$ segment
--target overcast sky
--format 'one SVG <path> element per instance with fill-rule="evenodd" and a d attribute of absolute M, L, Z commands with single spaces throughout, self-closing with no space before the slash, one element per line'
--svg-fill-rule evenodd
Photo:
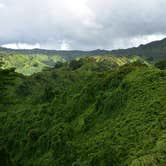
<path fill-rule="evenodd" d="M 25 48 L 29 49 L 34 48 L 59 49 L 59 50 L 78 49 L 86 50 L 99 49 L 108 49 L 125 48 L 135 46 L 137 46 L 142 43 L 147 43 L 154 40 L 158 40 L 166 37 L 166 0 L 0 0 L 0 45 L 3 46 L 13 48 Z"/>

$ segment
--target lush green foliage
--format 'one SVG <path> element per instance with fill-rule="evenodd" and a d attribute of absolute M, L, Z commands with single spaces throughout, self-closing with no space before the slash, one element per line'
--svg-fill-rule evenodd
<path fill-rule="evenodd" d="M 166 163 L 166 82 L 166 71 L 151 67 L 139 62 L 134 62 L 122 63 L 125 59 L 119 59 L 116 64 L 112 62 L 111 57 L 95 57 L 76 60 L 70 63 L 60 64 L 55 67 L 33 75 L 28 77 L 15 73 L 13 69 L 9 70 L 0 70 L 0 147 L 0 155 L 5 156 L 1 162 L 0 165 L 4 165 L 11 162 L 15 165 L 19 166 L 62 166 L 98 166 L 126 166 L 130 165 L 133 166 L 164 166 Z"/>
<path fill-rule="evenodd" d="M 158 68 L 164 70 L 162 69 L 166 69 L 166 60 L 162 60 L 164 61 L 160 61 L 155 64 L 156 68 L 157 66 Z"/>

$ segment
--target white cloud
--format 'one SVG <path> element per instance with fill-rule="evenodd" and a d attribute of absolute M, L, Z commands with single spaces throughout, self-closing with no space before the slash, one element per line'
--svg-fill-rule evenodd
<path fill-rule="evenodd" d="M 40 48 L 40 44 L 38 43 L 34 44 L 20 43 L 11 43 L 7 44 L 1 45 L 1 47 L 15 49 L 31 49 Z"/>
<path fill-rule="evenodd" d="M 124 0 L 126 1 L 118 0 L 46 0 L 0 0 L 0 4 L 6 5 L 5 10 L 0 10 L 0 45 L 3 45 L 7 43 L 16 43 L 20 40 L 20 43 L 40 43 L 40 48 L 61 49 L 62 40 L 69 41 L 68 46 L 63 46 L 64 49 L 95 49 L 99 48 L 104 49 L 110 49 L 117 48 L 121 45 L 125 47 L 133 46 L 133 43 L 137 44 L 141 42 L 147 42 L 151 40 L 146 36 L 152 36 L 158 34 L 162 34 L 166 37 L 166 23 L 164 20 L 166 13 L 165 7 L 166 5 L 166 0 Z"/>
<path fill-rule="evenodd" d="M 144 35 L 128 38 L 118 39 L 114 41 L 112 45 L 112 49 L 117 49 L 126 48 L 133 47 L 137 47 L 142 44 L 146 44 L 151 42 L 154 41 L 163 39 L 166 36 L 162 34 L 154 34 L 152 35 Z"/>
<path fill-rule="evenodd" d="M 51 43 L 49 44 L 40 45 L 39 43 L 34 44 L 22 43 L 10 43 L 1 45 L 1 47 L 13 49 L 31 49 L 40 48 L 42 47 L 47 49 L 51 49 L 53 48 L 59 50 L 70 50 L 71 48 L 70 42 L 65 40 L 61 40 L 63 41 L 59 41 L 50 47 Z"/>
<path fill-rule="evenodd" d="M 150 42 L 163 39 L 165 36 L 166 35 L 158 34 L 155 34 L 151 35 L 139 36 L 131 39 L 131 42 L 133 46 L 139 46 L 141 44 L 146 44 Z"/>
<path fill-rule="evenodd" d="M 63 40 L 60 46 L 60 50 L 70 50 L 71 48 L 70 44 L 66 41 L 64 40 Z"/>
<path fill-rule="evenodd" d="M 71 14 L 72 15 L 73 15 L 82 21 L 83 26 L 90 28 L 96 28 L 94 29 L 102 28 L 102 25 L 98 23 L 96 19 L 97 19 L 95 14 L 88 5 L 88 3 L 87 5 L 88 0 L 67 0 L 66 3 L 66 8 Z"/>
<path fill-rule="evenodd" d="M 0 4 L 0 9 L 7 7 L 4 5 L 6 4 L 0 3 Z"/>

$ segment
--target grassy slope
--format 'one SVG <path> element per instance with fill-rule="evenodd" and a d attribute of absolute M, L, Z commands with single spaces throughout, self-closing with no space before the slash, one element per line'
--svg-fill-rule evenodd
<path fill-rule="evenodd" d="M 12 68 L 16 68 L 16 72 L 21 73 L 25 75 L 32 75 L 34 73 L 41 72 L 44 68 L 48 67 L 52 67 L 58 62 L 65 62 L 65 60 L 59 56 L 58 55 L 46 56 L 48 55 L 36 54 L 29 55 L 21 54 L 10 54 L 6 53 L 7 55 L 1 57 L 0 60 L 3 64 L 2 68 L 5 69 Z M 2 53 L 1 53 L 2 55 L 4 54 Z"/>
<path fill-rule="evenodd" d="M 112 64 L 104 62 L 103 68 L 103 60 L 96 61 L 93 57 L 82 60 L 79 66 L 74 63 L 66 64 L 60 68 L 48 70 L 29 77 L 22 76 L 9 71 L 0 71 L 1 77 L 0 85 L 1 89 L 1 102 L 0 106 L 1 110 L 0 117 L 0 135 L 1 145 L 5 146 L 13 162 L 17 165 L 38 165 L 42 166 L 77 165 L 83 166 L 92 165 L 99 165 L 126 166 L 124 165 L 138 166 L 143 165 L 148 166 L 153 165 L 166 165 L 166 129 L 166 104 L 165 100 L 166 96 L 166 71 L 151 67 L 147 67 L 138 63 L 130 64 L 120 67 L 116 67 L 113 71 L 111 68 Z M 77 70 L 73 65 L 78 66 Z"/>

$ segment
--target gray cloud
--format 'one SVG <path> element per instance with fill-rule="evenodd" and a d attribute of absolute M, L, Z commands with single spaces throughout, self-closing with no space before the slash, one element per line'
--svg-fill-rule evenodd
<path fill-rule="evenodd" d="M 165 20 L 166 12 L 165 8 L 166 4 L 166 0 L 124 0 L 126 1 L 118 0 L 42 0 L 0 0 L 0 45 L 12 44 L 19 47 L 26 46 L 29 48 L 34 45 L 38 45 L 38 47 L 52 49 L 111 49 L 123 47 L 128 47 L 151 41 L 151 40 L 160 39 L 166 36 L 166 24 Z"/>

